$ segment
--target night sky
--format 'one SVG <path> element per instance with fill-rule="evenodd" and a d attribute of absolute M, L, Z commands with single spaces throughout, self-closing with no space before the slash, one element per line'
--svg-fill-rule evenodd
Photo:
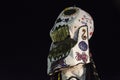
<path fill-rule="evenodd" d="M 47 0 L 31 1 L 27 1 L 25 0 L 23 1 L 19 1 L 13 6 L 9 9 L 13 8 L 14 9 L 8 11 L 11 12 L 16 12 L 14 13 L 9 13 L 11 14 L 9 18 L 12 18 L 12 22 L 10 19 L 6 20 L 10 23 L 8 24 L 15 24 L 16 26 L 15 46 L 11 49 L 14 49 L 15 54 L 11 53 L 10 54 L 8 53 L 4 55 L 0 58 L 3 62 L 0 63 L 0 80 L 49 80 L 49 78 L 47 75 L 47 56 L 49 52 L 49 48 L 51 43 L 51 40 L 49 34 L 50 29 L 54 26 L 54 22 L 62 10 L 67 7 L 72 6 L 76 6 L 81 8 L 86 11 L 93 17 L 95 26 L 95 30 L 93 36 L 90 40 L 89 42 L 90 46 L 90 50 L 93 54 L 93 58 L 97 67 L 97 70 L 101 79 L 102 80 L 120 80 L 120 58 L 119 54 L 120 54 L 119 48 L 120 44 L 120 19 L 119 21 L 120 15 L 120 1 L 116 0 Z"/>

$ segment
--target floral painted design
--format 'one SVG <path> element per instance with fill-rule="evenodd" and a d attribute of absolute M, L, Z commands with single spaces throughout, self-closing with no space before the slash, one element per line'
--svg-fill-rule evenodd
<path fill-rule="evenodd" d="M 76 57 L 75 57 L 77 61 L 79 61 L 83 60 L 84 64 L 85 62 L 86 64 L 88 57 L 85 53 L 84 51 L 81 55 L 79 52 L 76 52 Z"/>

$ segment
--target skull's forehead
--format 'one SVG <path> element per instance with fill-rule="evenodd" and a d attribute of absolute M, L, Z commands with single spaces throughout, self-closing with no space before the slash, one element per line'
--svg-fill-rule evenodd
<path fill-rule="evenodd" d="M 70 18 L 74 19 L 79 13 L 80 12 L 80 8 L 76 7 L 67 7 L 69 8 L 65 8 L 58 17 L 59 18 L 65 19 L 66 18 Z"/>
<path fill-rule="evenodd" d="M 65 25 L 69 26 L 69 29 L 71 37 L 73 38 L 74 34 L 78 28 L 80 28 L 82 26 L 87 25 L 88 27 L 88 36 L 90 40 L 90 36 L 91 37 L 94 30 L 94 25 L 92 17 L 85 11 L 80 8 L 76 7 L 67 7 L 69 8 L 65 8 L 60 14 L 56 20 L 54 25 L 51 31 L 51 32 L 55 30 L 56 28 L 60 28 L 60 26 L 64 26 Z"/>
<path fill-rule="evenodd" d="M 71 25 L 79 14 L 80 10 L 80 8 L 74 7 L 69 7 L 65 9 L 60 13 L 60 14 L 56 20 L 55 23 L 54 27 L 58 27 L 59 25 L 63 26 L 61 25 L 67 25 L 71 26 Z"/>

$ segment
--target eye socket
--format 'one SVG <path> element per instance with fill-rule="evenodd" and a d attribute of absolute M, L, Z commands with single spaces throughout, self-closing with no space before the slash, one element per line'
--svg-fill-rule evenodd
<path fill-rule="evenodd" d="M 72 15 L 78 11 L 75 9 L 69 9 L 64 11 L 64 15 L 68 15 L 68 16 Z"/>

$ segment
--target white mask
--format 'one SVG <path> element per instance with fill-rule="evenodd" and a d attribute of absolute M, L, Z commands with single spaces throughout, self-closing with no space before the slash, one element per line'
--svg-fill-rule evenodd
<path fill-rule="evenodd" d="M 94 29 L 94 25 L 92 17 L 85 11 L 77 7 L 69 7 L 65 9 L 60 13 L 60 14 L 55 22 L 54 26 L 53 27 L 50 32 L 50 35 L 53 42 L 52 43 L 50 48 L 50 52 L 48 56 L 48 74 L 51 75 L 55 72 L 57 72 L 62 68 L 64 68 L 77 65 L 78 64 L 85 64 L 90 62 L 89 47 L 89 43 L 88 41 L 91 37 L 93 33 Z"/>

